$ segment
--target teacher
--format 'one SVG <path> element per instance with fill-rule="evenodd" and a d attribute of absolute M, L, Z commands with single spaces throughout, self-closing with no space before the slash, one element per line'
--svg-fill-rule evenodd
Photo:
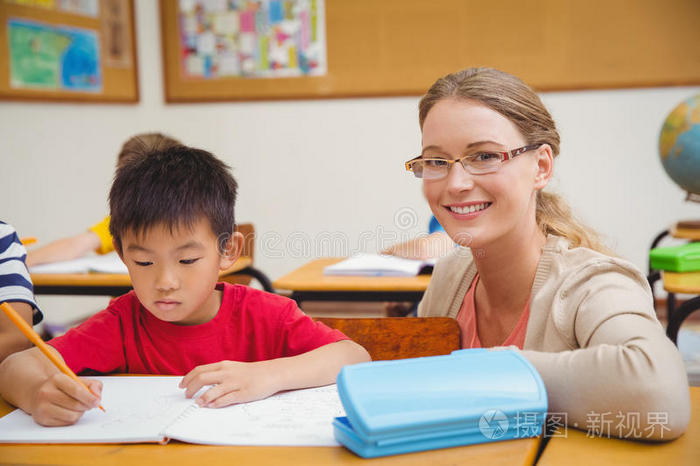
<path fill-rule="evenodd" d="M 552 177 L 554 159 L 559 153 L 560 138 L 553 119 L 535 92 L 518 78 L 495 69 L 471 68 L 438 79 L 419 102 L 419 121 L 422 132 L 422 154 L 405 164 L 423 184 L 423 192 L 435 216 L 458 247 L 438 263 L 417 312 L 419 316 L 449 316 L 459 321 L 462 348 L 511 346 L 520 350 L 539 372 L 547 388 L 550 413 L 558 413 L 568 424 L 600 435 L 649 440 L 670 440 L 683 434 L 690 419 L 689 385 L 682 359 L 656 319 L 650 289 L 643 274 L 634 265 L 609 253 L 592 230 L 574 219 L 560 196 L 543 191 Z"/>

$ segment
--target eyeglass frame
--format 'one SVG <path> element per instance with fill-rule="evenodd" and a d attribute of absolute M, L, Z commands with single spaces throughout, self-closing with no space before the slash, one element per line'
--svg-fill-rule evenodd
<path fill-rule="evenodd" d="M 474 153 L 457 159 L 452 159 L 436 158 L 432 157 L 424 158 L 420 155 L 404 163 L 406 170 L 412 172 L 416 176 L 412 166 L 416 161 L 423 160 L 440 160 L 452 165 L 459 162 L 465 170 L 474 175 L 478 175 L 494 173 L 500 169 L 500 165 L 496 170 L 482 173 L 473 173 L 470 169 L 471 165 L 465 165 L 463 161 L 468 158 L 473 157 Z M 529 151 L 537 149 L 543 145 L 543 143 L 535 143 L 508 151 L 494 151 L 496 150 L 480 151 L 502 155 L 501 164 L 517 156 Z M 448 166 L 446 172 L 446 176 L 439 178 L 434 178 L 431 180 L 439 180 L 448 176 L 452 166 Z"/>

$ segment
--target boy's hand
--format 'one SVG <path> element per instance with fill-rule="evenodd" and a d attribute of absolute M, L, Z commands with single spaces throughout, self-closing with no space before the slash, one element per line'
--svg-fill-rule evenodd
<path fill-rule="evenodd" d="M 57 373 L 49 377 L 38 388 L 32 400 L 31 412 L 33 418 L 38 424 L 46 426 L 62 426 L 75 424 L 85 411 L 98 407 L 101 400 L 102 382 L 94 380 L 83 379 L 84 383 L 98 396 L 92 394 L 78 383 L 63 373 Z"/>
<path fill-rule="evenodd" d="M 199 406 L 214 408 L 222 407 L 237 403 L 242 403 L 266 398 L 280 390 L 277 386 L 273 368 L 269 361 L 248 363 L 246 362 L 223 361 L 216 363 L 199 366 L 188 373 L 180 383 L 178 387 L 187 389 L 185 395 L 189 398 L 193 396 L 205 385 L 214 385 L 196 400 Z"/>

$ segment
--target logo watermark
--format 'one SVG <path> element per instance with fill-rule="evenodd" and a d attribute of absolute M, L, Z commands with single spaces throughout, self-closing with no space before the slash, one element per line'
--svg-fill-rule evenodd
<path fill-rule="evenodd" d="M 472 235 L 467 232 L 461 232 L 450 241 L 430 241 L 426 223 L 425 229 L 420 229 L 420 217 L 414 209 L 407 207 L 402 207 L 393 214 L 393 228 L 377 225 L 374 229 L 362 231 L 358 234 L 350 235 L 343 231 L 323 231 L 313 234 L 306 231 L 296 230 L 283 234 L 274 230 L 255 235 L 256 256 L 277 259 L 283 258 L 300 259 L 308 259 L 320 257 L 344 257 L 363 252 L 374 251 L 381 252 L 400 244 L 401 252 L 394 253 L 404 257 L 422 257 L 439 258 L 454 252 L 481 258 L 485 255 L 482 249 L 468 249 L 472 242 Z M 231 235 L 225 232 L 218 237 L 219 250 L 225 255 Z M 253 236 L 244 236 L 244 244 L 248 243 Z"/>
<path fill-rule="evenodd" d="M 568 427 L 584 430 L 587 437 L 619 438 L 632 440 L 657 439 L 663 439 L 665 434 L 670 430 L 668 412 L 649 412 L 645 413 L 635 412 L 605 412 L 601 413 L 592 411 L 587 413 L 585 425 L 580 425 L 577 421 L 569 422 L 568 413 L 564 412 L 549 412 L 543 421 L 541 412 L 517 412 L 509 418 L 504 412 L 496 409 L 489 409 L 483 413 L 479 420 L 479 429 L 484 437 L 493 440 L 497 440 L 505 436 L 509 429 L 511 433 L 507 438 L 525 438 L 537 436 L 541 434 L 545 437 L 568 438 Z"/>
<path fill-rule="evenodd" d="M 503 437 L 508 430 L 509 424 L 509 420 L 503 412 L 499 410 L 492 409 L 485 412 L 479 419 L 479 428 L 483 436 L 489 439 L 495 440 Z"/>
<path fill-rule="evenodd" d="M 395 213 L 394 218 L 394 225 L 403 230 L 407 230 L 416 227 L 418 224 L 418 215 L 413 209 L 405 207 L 400 209 Z"/>

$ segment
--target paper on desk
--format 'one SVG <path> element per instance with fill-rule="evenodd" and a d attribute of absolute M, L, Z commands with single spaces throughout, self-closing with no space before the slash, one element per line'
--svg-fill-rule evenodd
<path fill-rule="evenodd" d="M 344 416 L 345 412 L 338 396 L 336 385 L 284 392 L 267 399 L 215 409 L 195 407 L 163 432 L 167 437 L 189 443 L 221 445 L 295 446 L 339 446 L 333 435 L 332 421 L 334 417 Z"/>
<path fill-rule="evenodd" d="M 160 442 L 164 440 L 162 433 L 163 426 L 172 422 L 186 409 L 193 404 L 192 400 L 185 398 L 184 391 L 177 387 L 181 377 L 90 377 L 103 382 L 102 401 L 105 411 L 94 409 L 87 411 L 75 425 L 59 427 L 42 427 L 35 422 L 31 416 L 20 410 L 16 410 L 0 419 L 0 442 L 13 443 L 117 443 Z"/>
<path fill-rule="evenodd" d="M 161 442 L 168 438 L 199 444 L 240 445 L 331 446 L 339 445 L 333 437 L 332 422 L 335 416 L 345 416 L 335 385 L 280 393 L 264 400 L 221 408 L 200 408 L 190 399 L 185 398 L 184 390 L 177 388 L 181 377 L 165 376 L 143 377 L 111 377 L 92 377 L 103 382 L 102 401 L 105 412 L 95 409 L 88 411 L 75 425 L 62 427 L 41 427 L 27 414 L 18 409 L 0 419 L 0 443 L 116 443 Z"/>
<path fill-rule="evenodd" d="M 407 259 L 389 255 L 381 255 L 375 254 L 359 253 L 347 259 L 335 264 L 325 267 L 323 271 L 324 275 L 372 276 L 415 276 L 422 272 L 425 268 L 431 268 L 436 263 L 434 259 L 424 261 Z"/>
<path fill-rule="evenodd" d="M 34 266 L 29 268 L 29 273 L 46 274 L 58 274 L 87 273 L 92 272 L 97 273 L 120 274 L 127 274 L 128 270 L 116 252 L 112 252 L 104 255 L 94 255 L 68 261 L 62 261 Z"/>

